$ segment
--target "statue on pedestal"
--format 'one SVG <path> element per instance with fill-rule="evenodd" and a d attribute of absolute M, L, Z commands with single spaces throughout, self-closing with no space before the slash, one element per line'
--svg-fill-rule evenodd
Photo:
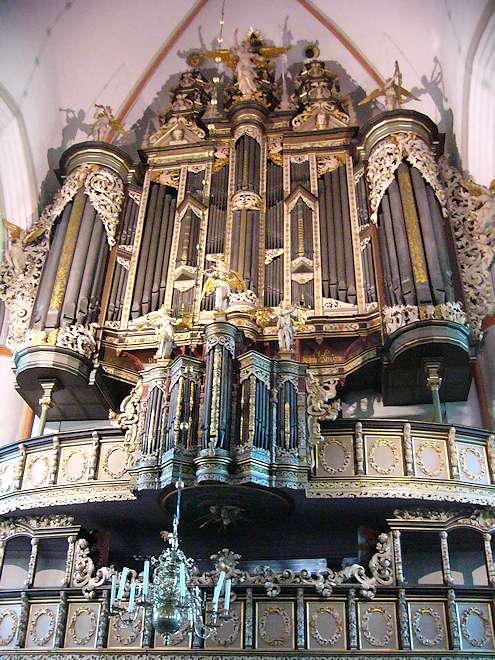
<path fill-rule="evenodd" d="M 264 58 L 251 50 L 249 37 L 246 37 L 239 45 L 238 38 L 238 28 L 234 33 L 234 45 L 232 51 L 237 60 L 235 69 L 236 73 L 238 87 L 243 97 L 252 97 L 259 89 L 257 78 L 256 64 L 264 62 Z"/>
<path fill-rule="evenodd" d="M 404 102 L 402 96 L 410 99 L 419 100 L 416 96 L 402 86 L 402 75 L 397 61 L 395 61 L 394 73 L 391 77 L 386 79 L 384 83 L 359 102 L 358 105 L 363 105 L 372 101 L 381 96 L 385 96 L 385 102 L 386 110 L 390 111 L 400 109 Z"/>
<path fill-rule="evenodd" d="M 95 104 L 96 110 L 93 117 L 94 121 L 91 128 L 91 137 L 96 141 L 104 141 L 109 131 L 110 130 L 114 130 L 123 135 L 127 134 L 122 125 L 114 116 L 111 106 L 104 106 L 99 104 Z"/>
<path fill-rule="evenodd" d="M 156 336 L 159 342 L 158 348 L 155 354 L 157 360 L 167 359 L 170 358 L 174 344 L 175 326 L 179 324 L 180 320 L 170 315 L 163 305 L 160 309 L 151 312 L 135 319 L 130 323 L 130 327 L 135 327 L 139 329 L 149 326 L 153 328 Z"/>
<path fill-rule="evenodd" d="M 231 290 L 238 291 L 246 291 L 246 285 L 240 274 L 227 267 L 223 255 L 215 258 L 216 267 L 205 270 L 207 276 L 203 288 L 202 297 L 215 292 L 214 310 L 218 312 L 225 312 L 227 308 Z"/>
<path fill-rule="evenodd" d="M 285 300 L 283 300 L 275 310 L 275 316 L 277 320 L 277 330 L 279 349 L 280 353 L 288 353 L 293 352 L 294 348 L 295 324 L 298 323 L 303 325 L 305 319 L 302 310 Z"/>

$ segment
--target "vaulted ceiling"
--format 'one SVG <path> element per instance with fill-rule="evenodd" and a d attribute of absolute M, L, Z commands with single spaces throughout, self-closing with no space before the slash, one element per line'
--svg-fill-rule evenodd
<path fill-rule="evenodd" d="M 185 56 L 191 49 L 210 48 L 218 34 L 222 0 L 45 0 L 3 0 L 0 9 L 0 93 L 20 112 L 32 157 L 35 185 L 39 189 L 49 169 L 56 167 L 61 151 L 71 142 L 83 139 L 94 112 L 94 103 L 110 104 L 128 128 L 132 127 L 150 105 L 160 111 L 166 101 L 166 87 L 172 77 L 186 67 Z M 395 58 L 400 62 L 406 88 L 412 89 L 421 100 L 408 106 L 430 115 L 448 133 L 451 151 L 459 148 L 466 162 L 467 155 L 469 92 L 477 47 L 493 14 L 494 3 L 489 0 L 349 0 L 342 2 L 323 0 L 225 0 L 224 45 L 230 45 L 235 27 L 243 34 L 251 25 L 259 28 L 267 39 L 277 44 L 292 45 L 288 58 L 290 65 L 303 60 L 302 48 L 308 42 L 318 42 L 322 56 L 341 76 L 342 86 L 350 91 L 359 87 L 367 93 L 392 72 Z M 129 140 L 137 139 L 131 130 Z"/>

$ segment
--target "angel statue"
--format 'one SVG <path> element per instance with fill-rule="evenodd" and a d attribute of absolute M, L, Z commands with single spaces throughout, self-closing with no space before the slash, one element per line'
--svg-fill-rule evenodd
<path fill-rule="evenodd" d="M 218 312 L 225 312 L 227 308 L 229 296 L 232 290 L 240 292 L 246 290 L 246 285 L 242 277 L 236 272 L 227 267 L 223 255 L 215 258 L 215 268 L 206 269 L 205 273 L 207 277 L 203 287 L 202 296 L 203 297 L 215 292 L 214 310 Z"/>
<path fill-rule="evenodd" d="M 265 61 L 263 57 L 251 51 L 249 38 L 244 39 L 239 45 L 238 38 L 238 28 L 234 33 L 234 46 L 231 50 L 235 57 L 237 58 L 236 69 L 237 84 L 242 96 L 252 97 L 258 90 L 258 85 L 256 67 L 256 63 Z"/>
<path fill-rule="evenodd" d="M 104 106 L 99 104 L 95 104 L 96 110 L 93 117 L 94 121 L 92 125 L 92 136 L 95 141 L 105 141 L 108 132 L 111 128 L 122 135 L 126 135 L 126 132 L 122 125 L 114 116 L 111 106 Z"/>
<path fill-rule="evenodd" d="M 478 204 L 476 212 L 477 224 L 479 233 L 490 240 L 492 233 L 495 229 L 495 178 L 488 188 L 482 185 L 478 185 L 471 181 L 463 181 L 462 186 L 469 192 L 476 197 Z"/>
<path fill-rule="evenodd" d="M 7 243 L 5 251 L 5 259 L 8 265 L 17 273 L 21 273 L 26 269 L 27 260 L 25 248 L 43 235 L 45 229 L 41 226 L 25 230 L 14 224 L 4 219 L 4 223 L 7 233 Z"/>
<path fill-rule="evenodd" d="M 275 313 L 277 320 L 277 331 L 279 347 L 279 351 L 285 353 L 294 351 L 294 326 L 296 322 L 304 325 L 305 317 L 303 311 L 299 308 L 294 306 L 286 300 L 282 300 L 279 306 L 275 309 Z"/>
<path fill-rule="evenodd" d="M 130 327 L 135 327 L 140 329 L 150 325 L 154 330 L 159 343 L 155 356 L 157 360 L 166 359 L 170 358 L 174 343 L 175 326 L 179 324 L 180 320 L 174 317 L 170 316 L 169 312 L 163 306 L 157 310 L 137 318 L 130 322 Z"/>
<path fill-rule="evenodd" d="M 387 78 L 382 86 L 376 89 L 358 103 L 358 105 L 363 105 L 372 101 L 381 96 L 385 96 L 385 106 L 388 111 L 400 109 L 403 104 L 402 96 L 410 99 L 419 100 L 416 96 L 402 86 L 402 75 L 399 68 L 398 62 L 396 59 L 393 76 Z"/>

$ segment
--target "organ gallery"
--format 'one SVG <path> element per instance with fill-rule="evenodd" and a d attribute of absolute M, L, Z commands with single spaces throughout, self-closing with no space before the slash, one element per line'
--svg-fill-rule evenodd
<path fill-rule="evenodd" d="M 18 391 L 40 419 L 36 436 L 0 448 L 0 642 L 2 657 L 23 658 L 184 657 L 364 657 L 488 656 L 495 647 L 492 612 L 495 581 L 493 557 L 495 453 L 493 435 L 485 429 L 448 423 L 443 404 L 467 400 L 488 310 L 493 310 L 494 288 L 489 271 L 493 257 L 493 195 L 454 166 L 444 151 L 444 136 L 430 117 L 406 107 L 413 93 L 406 88 L 397 62 L 390 78 L 360 102 L 342 90 L 339 77 L 313 43 L 302 49 L 292 75 L 281 64 L 289 48 L 268 44 L 254 28 L 227 49 L 190 51 L 185 71 L 176 74 L 168 102 L 134 151 L 115 137 L 126 133 L 108 106 L 98 106 L 91 137 L 64 150 L 57 171 L 59 189 L 28 231 L 11 224 L 6 258 L 0 267 L 0 290 Z M 371 390 L 399 412 L 395 417 L 364 414 Z M 50 423 L 80 421 L 76 430 L 50 432 Z M 414 419 L 409 406 L 432 406 L 429 419 Z"/>

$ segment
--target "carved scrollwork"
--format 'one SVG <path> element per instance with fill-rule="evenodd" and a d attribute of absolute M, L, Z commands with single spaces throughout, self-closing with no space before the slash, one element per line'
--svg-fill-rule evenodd
<path fill-rule="evenodd" d="M 125 430 L 124 449 L 128 456 L 128 464 L 130 464 L 134 458 L 138 447 L 139 406 L 139 404 L 143 390 L 143 380 L 140 378 L 131 392 L 128 396 L 124 398 L 121 404 L 119 413 L 110 412 L 110 420 L 113 425 Z"/>
<path fill-rule="evenodd" d="M 476 447 L 463 447 L 460 451 L 460 462 L 462 470 L 468 477 L 474 481 L 478 481 L 483 480 L 486 475 L 485 459 L 482 450 Z M 467 457 L 469 454 L 477 460 L 479 465 L 479 471 L 476 473 L 472 471 L 467 463 Z"/>
<path fill-rule="evenodd" d="M 34 487 L 43 485 L 46 481 L 50 472 L 50 461 L 49 457 L 45 455 L 36 456 L 29 461 L 26 470 L 28 485 Z M 40 474 L 35 475 L 35 470 L 37 465 L 42 465 Z"/>
<path fill-rule="evenodd" d="M 320 646 L 334 646 L 342 637 L 344 628 L 342 618 L 338 611 L 334 607 L 324 606 L 319 608 L 311 615 L 310 622 L 310 634 Z M 324 637 L 319 630 L 318 625 L 319 617 L 325 615 L 333 619 L 335 627 L 335 632 L 330 637 Z"/>
<path fill-rule="evenodd" d="M 87 176 L 85 183 L 85 192 L 88 196 L 98 216 L 103 223 L 106 233 L 109 246 L 112 247 L 116 244 L 115 236 L 124 197 L 124 187 L 121 178 L 111 170 L 102 167 Z"/>
<path fill-rule="evenodd" d="M 11 251 L 15 250 L 21 258 L 15 258 L 5 259 L 0 265 L 0 297 L 4 302 L 8 312 L 9 326 L 9 334 L 7 338 L 7 346 L 13 350 L 18 350 L 22 344 L 27 331 L 38 286 L 48 250 L 51 230 L 55 221 L 83 185 L 88 174 L 96 170 L 98 166 L 86 164 L 78 167 L 66 178 L 62 187 L 55 195 L 52 202 L 45 207 L 39 219 L 30 228 L 24 240 L 17 240 L 15 246 L 11 246 Z"/>
<path fill-rule="evenodd" d="M 391 614 L 382 606 L 374 606 L 368 608 L 362 617 L 361 624 L 363 635 L 370 645 L 376 647 L 385 647 L 389 645 L 393 637 L 394 628 Z M 381 638 L 376 637 L 371 631 L 370 625 L 372 615 L 379 615 L 383 618 L 385 630 Z"/>
<path fill-rule="evenodd" d="M 72 483 L 80 481 L 87 474 L 88 462 L 88 458 L 87 453 L 80 449 L 71 449 L 65 456 L 62 462 L 61 471 L 63 476 L 67 482 Z M 81 463 L 77 472 L 73 474 L 69 469 L 69 464 L 72 458 L 77 456 L 82 457 Z"/>
<path fill-rule="evenodd" d="M 481 324 L 483 319 L 495 311 L 495 300 L 494 289 L 490 271 L 494 256 L 494 246 L 490 241 L 486 241 L 483 236 L 483 230 L 480 226 L 478 212 L 480 204 L 477 197 L 463 179 L 462 174 L 455 168 L 450 166 L 446 157 L 442 157 L 439 161 L 440 175 L 447 192 L 447 207 L 453 230 L 465 298 L 466 309 L 468 314 L 471 328 L 475 338 L 481 338 Z"/>
<path fill-rule="evenodd" d="M 329 438 L 326 443 L 319 443 L 319 461 L 326 472 L 332 475 L 344 473 L 349 465 L 352 458 L 351 451 L 345 445 L 343 442 L 336 438 Z M 343 454 L 341 464 L 338 466 L 330 465 L 326 459 L 326 450 L 330 443 L 340 448 Z"/>
<path fill-rule="evenodd" d="M 369 569 L 373 577 L 378 584 L 388 586 L 394 584 L 394 569 L 393 552 L 389 537 L 386 533 L 381 533 L 378 537 L 375 553 L 370 560 L 369 565 Z"/>
<path fill-rule="evenodd" d="M 5 620 L 8 619 L 10 620 L 11 624 L 10 630 L 5 634 L 0 636 L 0 646 L 7 646 L 12 643 L 16 635 L 18 629 L 19 619 L 18 614 L 12 609 L 7 609 L 0 612 L 0 625 L 2 625 Z"/>
<path fill-rule="evenodd" d="M 222 637 L 219 634 L 221 628 L 214 629 L 212 635 L 212 639 L 220 646 L 227 647 L 233 645 L 239 637 L 240 629 L 240 622 L 238 614 L 233 611 L 230 614 L 229 624 L 230 623 L 232 629 L 229 635 Z"/>
<path fill-rule="evenodd" d="M 429 477 L 434 477 L 439 475 L 444 471 L 445 463 L 444 452 L 439 444 L 431 441 L 426 440 L 421 442 L 417 448 L 415 454 L 416 463 L 422 472 Z M 426 465 L 423 456 L 424 449 L 431 449 L 436 453 L 438 460 L 438 464 L 436 468 L 431 468 Z"/>
<path fill-rule="evenodd" d="M 415 611 L 412 617 L 412 628 L 415 636 L 423 646 L 431 647 L 439 645 L 444 637 L 444 630 L 441 617 L 438 611 L 431 607 L 421 607 Z M 426 616 L 431 617 L 432 618 L 435 632 L 435 636 L 432 638 L 427 637 L 422 631 L 421 626 L 421 619 Z"/>
<path fill-rule="evenodd" d="M 108 449 L 103 460 L 102 465 L 102 469 L 107 475 L 113 479 L 119 479 L 126 473 L 127 469 L 126 463 L 119 471 L 113 471 L 110 467 L 110 460 L 111 456 L 117 452 L 123 452 L 122 447 L 116 446 Z"/>
<path fill-rule="evenodd" d="M 167 169 L 161 171 L 153 172 L 151 176 L 151 180 L 165 186 L 169 186 L 178 189 L 180 181 L 180 169 Z"/>
<path fill-rule="evenodd" d="M 142 622 L 140 617 L 136 617 L 132 622 L 127 621 L 123 621 L 120 617 L 116 617 L 113 624 L 113 635 L 118 642 L 124 646 L 127 646 L 134 643 L 138 638 L 141 632 L 142 626 Z"/>
<path fill-rule="evenodd" d="M 87 540 L 83 538 L 77 540 L 74 568 L 72 580 L 72 585 L 78 588 L 81 588 L 87 585 L 95 570 L 95 565 L 90 555 L 90 546 Z"/>
<path fill-rule="evenodd" d="M 207 352 L 208 352 L 218 345 L 224 348 L 234 357 L 235 355 L 235 340 L 231 337 L 224 335 L 212 335 L 207 338 L 206 347 Z"/>
<path fill-rule="evenodd" d="M 68 626 L 68 630 L 70 633 L 72 638 L 77 645 L 83 646 L 89 643 L 95 634 L 97 629 L 97 618 L 95 613 L 92 608 L 88 606 L 76 608 L 72 615 Z M 83 616 L 87 617 L 89 620 L 88 630 L 84 633 L 79 634 L 78 632 L 77 625 L 78 619 Z"/>
<path fill-rule="evenodd" d="M 45 607 L 35 611 L 31 618 L 30 633 L 33 640 L 40 646 L 47 644 L 54 634 L 56 623 L 56 617 L 52 609 Z M 48 625 L 45 633 L 40 633 L 37 628 L 38 622 L 43 617 L 48 618 Z"/>
<path fill-rule="evenodd" d="M 322 438 L 319 420 L 335 420 L 341 408 L 341 404 L 340 400 L 335 398 L 336 394 L 336 388 L 339 380 L 334 378 L 326 378 L 308 370 L 307 385 L 308 396 L 307 399 L 307 409 L 309 434 L 308 438 L 310 444 L 314 446 L 318 444 Z"/>
<path fill-rule="evenodd" d="M 271 647 L 280 647 L 287 643 L 290 638 L 291 628 L 291 623 L 290 618 L 286 610 L 281 607 L 278 606 L 274 607 L 266 607 L 260 620 L 259 627 L 259 632 L 260 636 L 267 645 Z M 280 618 L 282 626 L 282 631 L 278 637 L 272 637 L 267 629 L 268 619 L 272 616 L 277 616 Z"/>
<path fill-rule="evenodd" d="M 377 144 L 372 151 L 368 161 L 367 176 L 371 215 L 371 222 L 377 223 L 379 205 L 384 194 L 394 177 L 395 172 L 403 160 L 407 160 L 410 164 L 418 169 L 424 178 L 432 187 L 445 213 L 446 196 L 444 187 L 439 178 L 439 169 L 432 151 L 425 141 L 413 134 L 400 132 L 391 135 Z"/>
<path fill-rule="evenodd" d="M 468 325 L 467 316 L 462 307 L 462 302 L 450 302 L 437 305 L 424 305 L 420 306 L 404 305 L 385 306 L 382 310 L 386 333 L 392 335 L 395 331 L 412 323 L 425 320 L 444 320 L 453 321 L 462 325 Z"/>
<path fill-rule="evenodd" d="M 469 607 L 464 610 L 460 618 L 460 624 L 463 637 L 472 647 L 479 648 L 484 647 L 489 641 L 491 637 L 491 627 L 488 618 L 481 608 L 477 607 Z M 472 616 L 476 616 L 482 624 L 483 632 L 482 637 L 476 637 L 469 631 L 469 618 Z"/>
<path fill-rule="evenodd" d="M 369 461 L 370 465 L 377 473 L 385 476 L 390 474 L 395 470 L 399 463 L 399 450 L 396 442 L 387 438 L 377 438 L 374 442 L 369 452 Z M 392 461 L 387 465 L 383 465 L 376 460 L 376 452 L 381 447 L 387 447 L 390 451 L 392 455 Z"/>

